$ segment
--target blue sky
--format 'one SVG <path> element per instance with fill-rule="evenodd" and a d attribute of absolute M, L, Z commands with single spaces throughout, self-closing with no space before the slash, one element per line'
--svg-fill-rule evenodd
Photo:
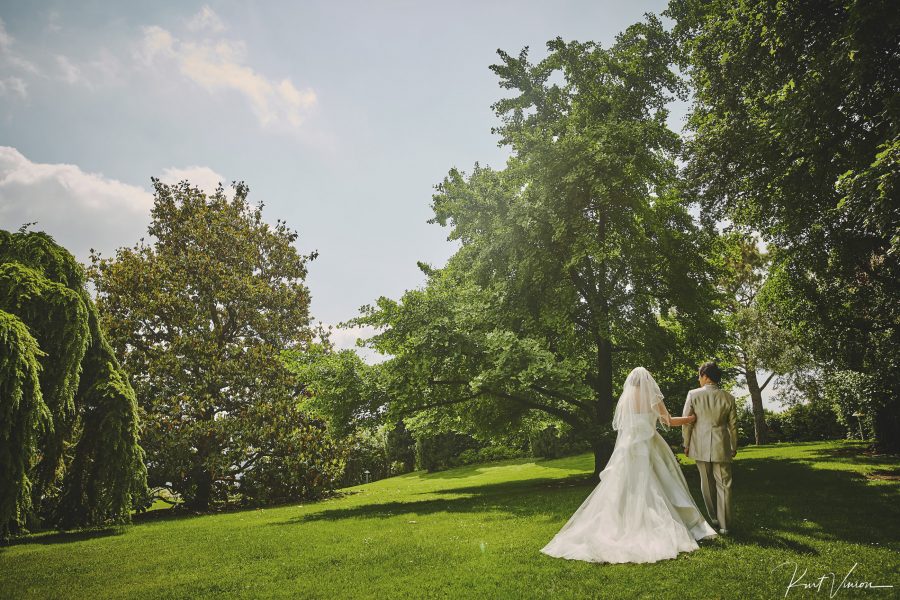
<path fill-rule="evenodd" d="M 133 244 L 145 233 L 152 201 L 150 176 L 173 182 L 185 177 L 210 190 L 219 181 L 245 180 L 252 200 L 264 202 L 266 220 L 284 219 L 299 233 L 298 250 L 320 252 L 310 266 L 313 317 L 330 325 L 357 315 L 359 307 L 383 295 L 395 298 L 425 282 L 416 260 L 441 266 L 456 249 L 443 227 L 428 223 L 432 190 L 453 166 L 469 171 L 476 161 L 500 168 L 508 155 L 489 129 L 498 122 L 489 105 L 504 95 L 488 65 L 497 62 L 497 48 L 513 53 L 528 45 L 534 58 L 544 57 L 546 41 L 555 37 L 611 43 L 617 33 L 649 12 L 663 11 L 665 2 L 614 1 L 348 2 L 6 2 L 0 6 L 0 227 L 10 229 L 32 220 L 85 261 L 92 246 L 109 256 L 117 247 Z M 363 332 L 340 331 L 335 339 L 346 348 Z M 685 109 L 673 110 L 672 125 L 678 127 Z"/>

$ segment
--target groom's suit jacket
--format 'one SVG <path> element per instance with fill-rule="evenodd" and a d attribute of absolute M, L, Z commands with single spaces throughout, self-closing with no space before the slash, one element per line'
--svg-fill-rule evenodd
<path fill-rule="evenodd" d="M 682 428 L 684 447 L 689 449 L 689 456 L 697 461 L 714 462 L 732 462 L 732 454 L 737 450 L 737 415 L 735 399 L 731 394 L 713 384 L 708 384 L 700 388 L 689 391 L 684 407 L 683 416 L 696 414 L 697 420 L 693 423 L 686 425 Z"/>

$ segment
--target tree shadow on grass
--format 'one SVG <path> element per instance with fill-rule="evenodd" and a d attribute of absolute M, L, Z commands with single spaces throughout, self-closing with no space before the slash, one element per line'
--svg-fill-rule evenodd
<path fill-rule="evenodd" d="M 843 541 L 864 544 L 879 544 L 892 549 L 900 549 L 896 535 L 900 528 L 900 487 L 892 485 L 871 485 L 864 475 L 852 471 L 815 468 L 803 459 L 747 458 L 737 460 L 734 469 L 733 500 L 736 515 L 730 538 L 736 544 L 785 549 L 801 554 L 813 555 L 819 552 L 809 541 Z M 441 512 L 458 513 L 494 512 L 511 514 L 520 517 L 540 517 L 563 524 L 578 507 L 596 483 L 591 475 L 583 474 L 565 478 L 542 478 L 451 488 L 421 494 L 459 497 L 428 498 L 406 502 L 394 501 L 318 511 L 273 524 L 278 525 L 294 525 L 317 521 L 334 521 L 347 518 L 383 519 L 408 514 L 423 515 Z M 696 468 L 689 466 L 684 470 L 699 508 L 705 513 L 699 490 L 699 478 Z"/>
<path fill-rule="evenodd" d="M 103 528 L 78 530 L 63 532 L 58 532 L 39 533 L 13 538 L 0 545 L 0 551 L 4 546 L 8 547 L 23 545 L 50 545 L 95 539 L 120 535 L 124 533 L 124 527 L 120 526 L 112 526 Z"/>
<path fill-rule="evenodd" d="M 577 455 L 570 457 L 549 459 L 528 457 L 502 460 L 485 464 L 484 463 L 448 468 L 450 469 L 422 473 L 418 475 L 421 479 L 455 479 L 468 477 L 482 473 L 486 470 L 498 467 L 502 467 L 532 464 L 542 468 L 557 470 L 566 470 L 581 469 L 585 460 L 583 455 Z"/>
<path fill-rule="evenodd" d="M 0 539 L 0 553 L 4 547 L 39 544 L 44 545 L 69 543 L 98 538 L 122 535 L 129 526 L 157 522 L 179 521 L 246 511 L 274 509 L 301 503 L 310 505 L 327 500 L 346 497 L 360 492 L 337 490 L 322 497 L 308 500 L 289 500 L 256 508 L 236 505 L 229 505 L 205 512 L 192 511 L 179 506 L 132 514 L 132 524 L 124 525 L 112 525 L 104 527 L 95 527 L 65 531 L 41 531 L 23 535 L 5 540 Z"/>
<path fill-rule="evenodd" d="M 736 544 L 790 551 L 797 554 L 806 555 L 818 555 L 821 553 L 810 545 L 763 528 L 760 528 L 748 530 L 746 528 L 736 530 L 731 538 Z"/>
<path fill-rule="evenodd" d="M 500 512 L 523 517 L 543 516 L 552 520 L 567 519 L 583 500 L 593 485 L 584 475 L 565 478 L 542 478 L 450 488 L 417 494 L 427 496 L 446 496 L 408 501 L 393 501 L 311 512 L 285 521 L 276 522 L 271 525 L 295 525 L 307 522 L 322 521 L 335 521 L 347 518 L 368 518 L 377 519 L 390 518 L 405 514 L 425 515 L 442 512 L 459 513 Z"/>
<path fill-rule="evenodd" d="M 854 444 L 847 444 L 831 448 L 818 448 L 809 454 L 811 459 L 823 460 L 846 463 L 855 463 L 880 466 L 886 464 L 892 464 L 900 467 L 900 455 L 884 454 L 880 454 L 871 450 L 870 446 L 862 442 Z"/>
<path fill-rule="evenodd" d="M 803 553 L 815 553 L 814 549 L 798 541 L 795 537 L 807 537 L 823 541 L 844 541 L 865 544 L 878 544 L 900 550 L 896 534 L 900 527 L 900 487 L 888 485 L 871 485 L 863 474 L 852 471 L 814 468 L 804 459 L 751 458 L 736 461 L 732 496 L 736 513 L 734 535 L 735 542 L 765 546 L 784 547 Z"/>

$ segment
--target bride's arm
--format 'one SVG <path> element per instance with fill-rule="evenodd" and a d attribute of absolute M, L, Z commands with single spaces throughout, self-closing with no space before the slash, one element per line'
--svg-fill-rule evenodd
<path fill-rule="evenodd" d="M 659 415 L 661 421 L 667 425 L 672 426 L 680 426 L 692 423 L 696 421 L 696 415 L 691 415 L 684 417 L 672 417 L 665 406 L 663 402 L 658 402 L 654 407 Z"/>
<path fill-rule="evenodd" d="M 696 421 L 696 415 L 691 415 L 687 417 L 670 417 L 669 425 L 674 426 L 679 426 L 686 425 L 692 423 Z"/>

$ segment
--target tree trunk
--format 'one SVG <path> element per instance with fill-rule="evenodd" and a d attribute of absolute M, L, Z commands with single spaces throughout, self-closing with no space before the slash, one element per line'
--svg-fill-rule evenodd
<path fill-rule="evenodd" d="M 747 369 L 746 372 L 747 387 L 751 397 L 752 407 L 754 418 L 755 440 L 756 445 L 765 444 L 768 442 L 768 432 L 765 420 L 760 387 L 755 369 Z"/>
<path fill-rule="evenodd" d="M 596 432 L 592 437 L 592 446 L 595 458 L 594 475 L 596 477 L 608 461 L 612 446 L 608 439 L 599 434 L 603 431 L 607 431 L 613 417 L 613 369 L 612 358 L 613 350 L 610 334 L 609 300 L 606 293 L 608 272 L 606 263 L 601 261 L 598 265 L 596 288 L 596 306 L 598 319 L 595 331 L 597 350 L 597 390 Z M 607 234 L 607 215 L 601 212 L 598 223 L 598 239 L 601 244 L 605 242 Z"/>
<path fill-rule="evenodd" d="M 597 480 L 607 460 L 605 453 L 598 443 L 593 443 L 592 448 L 594 455 L 594 467 L 592 477 L 593 480 Z"/>
<path fill-rule="evenodd" d="M 190 507 L 194 510 L 200 512 L 204 512 L 208 510 L 210 505 L 212 492 L 212 474 L 202 466 L 198 466 L 195 473 L 196 491 L 194 498 L 190 503 Z"/>
<path fill-rule="evenodd" d="M 594 468 L 592 478 L 596 481 L 598 478 L 600 473 L 606 465 L 610 457 L 613 445 L 603 438 L 598 439 L 593 437 L 592 445 L 592 449 L 594 456 Z"/>
<path fill-rule="evenodd" d="M 612 381 L 613 371 L 612 357 L 613 351 L 611 337 L 610 308 L 607 292 L 608 265 L 601 261 L 598 266 L 597 281 L 598 306 L 599 310 L 598 337 L 598 358 L 599 402 L 599 415 L 601 423 L 605 423 L 611 420 L 613 408 L 613 385 Z M 600 216 L 598 226 L 598 240 L 602 246 L 605 242 L 607 235 L 607 217 L 604 211 Z"/>
<path fill-rule="evenodd" d="M 189 501 L 190 508 L 199 512 L 204 512 L 208 510 L 212 499 L 213 475 L 207 464 L 207 458 L 210 454 L 213 438 L 209 432 L 199 438 L 195 463 L 192 470 L 192 478 L 195 483 L 195 491 L 193 499 Z M 207 409 L 205 415 L 207 422 L 212 420 L 212 409 Z"/>
<path fill-rule="evenodd" d="M 889 400 L 885 406 L 875 411 L 874 420 L 874 444 L 876 449 L 881 452 L 894 454 L 900 452 L 900 418 L 894 405 Z"/>

